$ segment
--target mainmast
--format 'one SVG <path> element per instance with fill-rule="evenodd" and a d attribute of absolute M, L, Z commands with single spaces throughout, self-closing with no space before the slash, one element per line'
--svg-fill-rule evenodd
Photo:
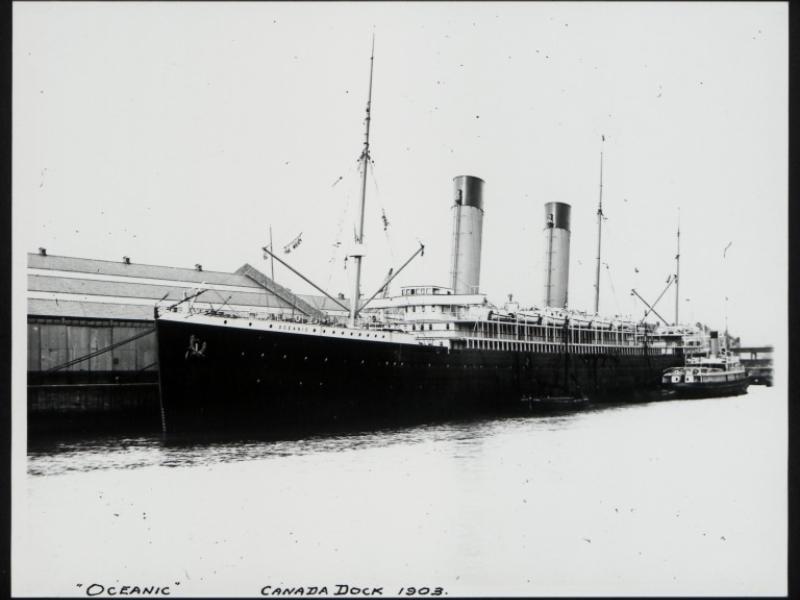
<path fill-rule="evenodd" d="M 601 241 L 603 213 L 602 207 L 603 169 L 603 150 L 601 144 L 600 163 L 600 173 L 599 200 L 597 212 L 598 237 L 597 244 L 595 295 L 595 299 L 594 310 L 595 314 L 599 314 L 599 301 L 600 279 L 601 257 Z M 606 140 L 602 134 L 601 138 L 602 144 Z"/>
<path fill-rule="evenodd" d="M 355 262 L 355 276 L 350 308 L 350 326 L 354 328 L 360 294 L 361 265 L 363 256 L 363 241 L 365 206 L 367 178 L 367 171 L 370 159 L 369 146 L 369 138 L 371 114 L 371 103 L 374 57 L 374 34 L 373 36 L 370 63 L 370 71 L 368 97 L 366 108 L 364 145 L 360 159 L 362 166 L 362 185 L 359 218 L 359 223 L 355 240 L 356 248 L 353 255 Z"/>
<path fill-rule="evenodd" d="M 675 325 L 677 326 L 679 322 L 679 284 L 680 262 L 680 210 L 679 213 L 677 235 L 677 251 L 675 259 L 676 259 L 676 277 L 675 282 L 676 286 L 675 309 Z"/>

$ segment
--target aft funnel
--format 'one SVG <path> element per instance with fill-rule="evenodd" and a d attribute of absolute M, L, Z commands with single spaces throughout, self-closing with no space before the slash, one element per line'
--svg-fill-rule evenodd
<path fill-rule="evenodd" d="M 569 204 L 558 202 L 547 202 L 545 206 L 545 279 L 543 303 L 546 307 L 566 308 L 568 299 L 569 257 L 570 243 L 570 218 L 571 208 Z"/>

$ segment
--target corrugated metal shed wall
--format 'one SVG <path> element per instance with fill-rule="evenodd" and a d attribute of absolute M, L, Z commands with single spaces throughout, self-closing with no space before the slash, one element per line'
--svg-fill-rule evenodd
<path fill-rule="evenodd" d="M 126 321 L 105 321 L 89 322 L 85 320 L 34 318 L 29 318 L 28 329 L 29 350 L 28 355 L 28 371 L 47 371 L 125 341 L 153 328 L 153 323 Z M 63 371 L 137 371 L 155 369 L 157 360 L 155 334 L 150 333 L 66 367 Z"/>

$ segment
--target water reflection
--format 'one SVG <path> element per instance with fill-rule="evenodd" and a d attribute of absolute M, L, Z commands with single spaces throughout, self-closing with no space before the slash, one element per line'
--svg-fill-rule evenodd
<path fill-rule="evenodd" d="M 554 431 L 564 429 L 593 411 L 615 409 L 610 404 L 603 407 L 584 407 L 580 410 L 557 410 L 529 412 L 518 415 L 489 418 L 467 418 L 454 421 L 388 426 L 377 428 L 356 427 L 321 430 L 282 430 L 260 435 L 250 434 L 242 436 L 166 436 L 155 434 L 132 436 L 104 435 L 52 435 L 34 437 L 28 443 L 28 473 L 33 476 L 52 475 L 108 469 L 134 469 L 157 466 L 171 468 L 326 453 L 336 453 L 388 447 L 397 445 L 410 446 L 426 443 L 454 444 L 455 458 L 466 456 L 485 439 L 501 432 L 513 432 L 520 429 L 535 431 Z"/>
<path fill-rule="evenodd" d="M 195 435 L 165 435 L 150 433 L 139 435 L 51 434 L 32 436 L 28 446 L 28 473 L 33 476 L 52 475 L 108 469 L 134 469 L 157 466 L 171 468 L 328 453 L 333 453 L 382 448 L 398 445 L 411 446 L 426 443 L 451 444 L 454 458 L 463 458 L 471 454 L 488 438 L 500 433 L 517 433 L 556 432 L 573 427 L 599 413 L 644 409 L 650 403 L 622 401 L 555 407 L 527 409 L 515 414 L 492 417 L 468 417 L 455 420 L 428 422 L 413 422 L 397 425 L 372 426 L 361 424 L 323 429 L 291 428 L 257 434 Z"/>

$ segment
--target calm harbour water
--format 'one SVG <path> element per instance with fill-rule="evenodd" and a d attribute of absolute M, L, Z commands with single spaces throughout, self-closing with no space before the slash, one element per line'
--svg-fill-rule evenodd
<path fill-rule="evenodd" d="M 22 501 L 15 506 L 12 588 L 14 595 L 85 596 L 88 586 L 169 586 L 171 596 L 259 596 L 264 587 L 324 587 L 333 596 L 339 585 L 383 588 L 384 595 L 397 595 L 402 587 L 442 588 L 447 595 L 784 595 L 786 574 L 786 391 L 753 386 L 745 397 L 608 406 L 554 414 L 470 421 L 321 436 L 298 440 L 183 443 L 164 441 L 158 436 L 49 440 L 30 447 Z"/>

